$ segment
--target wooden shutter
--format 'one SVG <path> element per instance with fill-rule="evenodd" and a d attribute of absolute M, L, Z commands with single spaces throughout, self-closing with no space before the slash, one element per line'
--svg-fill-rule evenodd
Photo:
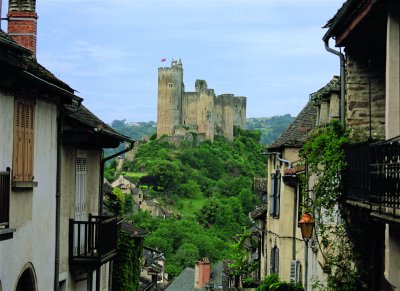
<path fill-rule="evenodd" d="M 13 180 L 18 181 L 23 181 L 24 173 L 23 165 L 24 155 L 24 151 L 25 135 L 24 131 L 25 123 L 24 113 L 25 103 L 23 99 L 15 99 L 14 106 L 14 112 L 13 145 Z"/>
<path fill-rule="evenodd" d="M 30 100 L 25 100 L 25 133 L 24 131 L 25 139 L 25 148 L 24 171 L 24 181 L 33 181 L 33 170 L 34 148 L 34 102 Z"/>
<path fill-rule="evenodd" d="M 271 184 L 270 201 L 270 215 L 275 215 L 275 184 L 276 176 L 274 172 L 272 175 L 271 173 Z"/>
<path fill-rule="evenodd" d="M 13 130 L 14 134 L 13 143 L 13 181 L 33 181 L 34 148 L 34 118 L 35 113 L 34 109 L 34 101 L 20 98 L 16 98 L 14 104 L 14 121 Z"/>

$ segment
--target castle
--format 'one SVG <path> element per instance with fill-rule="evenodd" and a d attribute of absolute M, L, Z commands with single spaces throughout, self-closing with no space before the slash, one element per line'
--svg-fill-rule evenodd
<path fill-rule="evenodd" d="M 237 126 L 244 129 L 246 125 L 246 97 L 236 97 L 232 94 L 224 94 L 216 96 L 213 89 L 208 89 L 206 81 L 202 80 L 196 80 L 195 85 L 195 92 L 185 92 L 183 80 L 183 69 L 181 61 L 171 61 L 171 67 L 162 67 L 158 69 L 158 100 L 157 123 L 157 137 L 159 138 L 164 135 L 186 139 L 192 138 L 194 134 L 202 140 L 213 140 L 216 135 L 223 136 L 229 140 L 233 140 L 233 127 Z"/>

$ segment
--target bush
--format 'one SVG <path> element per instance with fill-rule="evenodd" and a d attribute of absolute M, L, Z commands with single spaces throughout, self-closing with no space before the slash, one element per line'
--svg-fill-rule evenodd
<path fill-rule="evenodd" d="M 304 291 L 304 287 L 300 284 L 288 283 L 280 280 L 277 274 L 272 274 L 274 275 L 266 276 L 264 280 L 259 286 L 257 289 L 259 291 Z"/>

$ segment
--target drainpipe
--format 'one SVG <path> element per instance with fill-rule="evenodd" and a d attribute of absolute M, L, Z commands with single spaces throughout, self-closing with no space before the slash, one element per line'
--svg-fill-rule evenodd
<path fill-rule="evenodd" d="M 64 118 L 69 115 L 74 113 L 80 110 L 81 106 L 82 99 L 80 99 L 76 108 L 72 111 L 60 113 L 58 117 L 57 132 L 57 158 L 56 181 L 56 231 L 55 254 L 55 260 L 54 283 L 54 290 L 57 291 L 59 290 L 59 276 L 60 254 L 60 221 L 61 189 L 61 144 L 63 131 L 63 126 Z M 57 111 L 61 112 L 60 107 Z"/>
<path fill-rule="evenodd" d="M 107 157 L 104 157 L 104 151 L 102 154 L 103 157 L 100 164 L 100 184 L 99 207 L 99 216 L 103 215 L 102 214 L 103 195 L 103 191 L 104 185 L 103 187 L 104 181 L 104 166 L 107 161 L 118 156 L 127 152 L 133 149 L 133 148 L 135 141 L 131 140 L 126 140 L 124 141 L 129 143 L 129 147 L 121 151 L 111 155 Z"/>
<path fill-rule="evenodd" d="M 342 126 L 345 127 L 345 98 L 345 79 L 344 81 L 345 75 L 345 59 L 343 54 L 339 51 L 337 51 L 329 47 L 329 37 L 327 36 L 323 38 L 325 45 L 325 49 L 329 52 L 336 55 L 340 58 L 340 118 Z"/>

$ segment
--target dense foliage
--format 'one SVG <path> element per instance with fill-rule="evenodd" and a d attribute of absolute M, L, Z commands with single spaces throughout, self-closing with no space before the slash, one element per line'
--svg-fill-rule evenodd
<path fill-rule="evenodd" d="M 278 276 L 279 275 L 274 274 L 269 276 L 265 277 L 263 281 L 257 289 L 259 291 L 303 291 L 304 289 L 301 285 L 301 284 L 288 283 L 280 280 Z"/>
<path fill-rule="evenodd" d="M 318 242 L 319 250 L 325 259 L 324 270 L 328 276 L 325 287 L 320 282 L 316 282 L 315 286 L 325 290 L 363 290 L 363 281 L 360 276 L 363 267 L 358 264 L 359 258 L 347 231 L 346 218 L 343 223 L 339 223 L 338 216 L 345 218 L 345 214 L 340 206 L 342 189 L 341 175 L 346 165 L 346 161 L 343 146 L 350 141 L 347 133 L 343 129 L 338 121 L 334 121 L 327 125 L 315 129 L 306 143 L 301 154 L 303 160 L 308 166 L 308 178 L 313 175 L 315 182 L 311 190 L 314 193 L 312 198 L 313 202 L 310 208 L 305 210 L 313 213 L 316 218 L 316 238 Z"/>
<path fill-rule="evenodd" d="M 114 268 L 112 274 L 112 286 L 113 290 L 135 291 L 139 290 L 139 286 L 140 270 L 141 266 L 140 263 L 140 259 L 142 255 L 142 245 L 141 238 L 131 238 L 129 234 L 122 230 L 118 230 L 118 244 L 117 246 L 118 254 L 114 260 Z"/>
<path fill-rule="evenodd" d="M 148 212 L 141 212 L 126 218 L 150 233 L 145 240 L 145 245 L 157 248 L 165 254 L 167 264 L 166 268 L 171 278 L 177 275 L 186 267 L 193 267 L 195 262 L 202 257 L 208 257 L 213 262 L 232 257 L 232 252 L 230 246 L 235 235 L 242 232 L 243 227 L 249 224 L 248 212 L 254 208 L 258 200 L 252 189 L 253 177 L 264 177 L 266 165 L 265 157 L 261 156 L 260 133 L 256 131 L 250 131 L 234 128 L 234 141 L 230 142 L 222 138 L 216 138 L 213 142 L 207 141 L 196 147 L 184 142 L 179 148 L 162 140 L 152 140 L 140 147 L 133 162 L 126 162 L 123 166 L 123 171 L 127 173 L 143 173 L 147 176 L 137 179 L 141 186 L 149 189 L 149 196 L 158 200 L 165 207 L 171 209 L 174 214 L 167 218 L 152 218 Z"/>

